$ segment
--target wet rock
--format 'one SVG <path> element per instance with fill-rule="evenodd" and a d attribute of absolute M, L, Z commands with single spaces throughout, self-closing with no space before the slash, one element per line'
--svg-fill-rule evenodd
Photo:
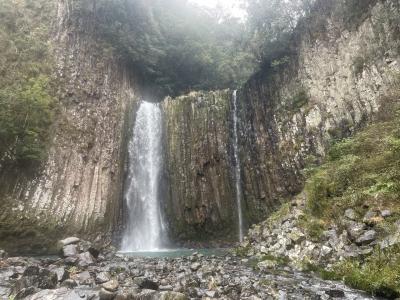
<path fill-rule="evenodd" d="M 326 293 L 329 297 L 336 298 L 344 298 L 345 296 L 345 295 L 344 291 L 340 290 L 336 290 L 332 289 L 333 290 L 325 291 L 325 295 Z"/>
<path fill-rule="evenodd" d="M 134 279 L 134 283 L 138 285 L 140 289 L 154 290 L 158 290 L 159 288 L 159 284 L 147 278 L 143 277 L 140 278 L 136 278 Z"/>
<path fill-rule="evenodd" d="M 74 244 L 70 244 L 65 246 L 62 248 L 62 253 L 63 257 L 73 257 L 77 255 L 78 255 L 78 249 L 77 245 Z"/>
<path fill-rule="evenodd" d="M 100 250 L 99 250 L 96 248 L 92 246 L 90 248 L 89 246 L 88 252 L 96 259 L 98 258 L 100 254 Z"/>
<path fill-rule="evenodd" d="M 114 292 L 118 289 L 119 285 L 118 281 L 116 280 L 110 280 L 110 281 L 103 283 L 102 286 L 105 290 L 109 291 Z"/>
<path fill-rule="evenodd" d="M 38 266 L 29 266 L 25 271 L 20 279 L 16 280 L 12 292 L 18 296 L 18 298 L 22 298 L 28 295 L 35 293 L 37 288 L 42 289 L 52 289 L 56 288 L 58 282 L 57 275 L 53 272 L 46 269 L 39 268 Z"/>
<path fill-rule="evenodd" d="M 356 240 L 356 243 L 359 245 L 363 245 L 368 244 L 376 240 L 377 234 L 375 230 L 369 230 L 365 232 Z"/>
<path fill-rule="evenodd" d="M 40 268 L 38 267 L 40 266 L 33 265 L 32 266 L 28 266 L 23 273 L 23 276 L 35 276 L 39 275 Z"/>

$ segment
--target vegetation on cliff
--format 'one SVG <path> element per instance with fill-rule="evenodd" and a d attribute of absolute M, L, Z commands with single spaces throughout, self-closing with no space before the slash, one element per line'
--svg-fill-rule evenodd
<path fill-rule="evenodd" d="M 23 1 L 13 2 L 6 0 L 0 0 L 0 50 L 1 54 L 0 61 L 0 165 L 17 162 L 24 163 L 42 160 L 46 153 L 49 136 L 49 129 L 52 122 L 54 107 L 54 89 L 51 85 L 50 78 L 52 73 L 51 52 L 49 41 L 49 34 L 51 15 L 51 5 L 46 1 Z"/>
<path fill-rule="evenodd" d="M 367 291 L 375 295 L 393 298 L 400 296 L 400 250 L 397 238 L 398 223 L 400 218 L 400 112 L 398 102 L 400 95 L 400 80 L 396 81 L 390 94 L 385 98 L 387 107 L 382 108 L 381 115 L 383 119 L 369 126 L 353 137 L 337 142 L 331 147 L 326 162 L 321 166 L 312 170 L 305 187 L 307 198 L 305 213 L 301 223 L 308 233 L 309 237 L 317 241 L 323 238 L 323 233 L 331 227 L 345 228 L 346 224 L 343 220 L 343 216 L 350 214 L 354 222 L 367 223 L 370 229 L 376 231 L 380 241 L 388 237 L 388 242 L 376 245 L 371 254 L 364 259 L 358 258 L 349 258 L 336 264 L 329 270 L 318 270 L 324 278 L 338 280 L 343 279 L 345 283 L 353 287 Z M 373 212 L 385 211 L 385 218 Z M 387 243 L 388 245 L 382 248 Z"/>
<path fill-rule="evenodd" d="M 255 62 L 250 52 L 246 50 L 245 40 L 243 37 L 247 35 L 246 26 L 236 19 L 228 16 L 222 17 L 220 12 L 208 9 L 196 7 L 185 0 L 161 1 L 119 1 L 101 0 L 91 6 L 87 5 L 87 1 L 80 1 L 80 5 L 76 7 L 74 13 L 77 20 L 89 20 L 94 14 L 96 33 L 98 40 L 109 44 L 113 52 L 121 58 L 140 78 L 144 85 L 150 85 L 153 94 L 158 92 L 159 96 L 183 94 L 192 90 L 207 89 L 217 89 L 237 86 L 242 83 L 250 76 L 254 69 Z"/>

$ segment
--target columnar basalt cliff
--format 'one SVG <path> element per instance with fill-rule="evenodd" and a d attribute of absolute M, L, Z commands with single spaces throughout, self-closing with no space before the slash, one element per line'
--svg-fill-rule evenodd
<path fill-rule="evenodd" d="M 103 238 L 108 235 L 119 220 L 124 171 L 126 132 L 125 128 L 135 101 L 135 95 L 130 81 L 118 64 L 93 38 L 91 20 L 73 20 L 73 3 L 69 1 L 58 1 L 54 13 L 54 31 L 51 43 L 54 48 L 58 86 L 59 109 L 47 161 L 31 175 L 21 171 L 3 170 L 1 174 L 1 198 L 0 221 L 0 246 L 12 251 L 22 251 L 29 252 L 46 251 L 56 239 L 69 233 L 78 233 L 95 237 L 101 233 Z M 90 0 L 87 5 L 95 5 Z"/>
<path fill-rule="evenodd" d="M 323 30 L 319 32 L 310 25 L 300 25 L 294 35 L 294 41 L 297 45 L 295 53 L 266 66 L 249 80 L 238 92 L 240 134 L 239 138 L 244 198 L 243 206 L 245 218 L 252 223 L 262 220 L 286 199 L 301 191 L 304 180 L 302 171 L 307 165 L 321 162 L 332 140 L 349 135 L 376 117 L 380 111 L 384 111 L 387 100 L 386 95 L 392 84 L 394 76 L 399 70 L 399 26 L 395 19 L 399 14 L 398 1 L 379 2 L 352 26 L 348 26 L 328 13 L 314 16 L 308 24 L 318 24 L 316 18 L 323 16 L 324 22 Z M 213 92 L 209 94 L 200 93 L 167 101 L 165 107 L 167 125 L 169 172 L 171 190 L 170 199 L 178 226 L 175 232 L 184 236 L 189 227 L 198 237 L 208 225 L 217 230 L 223 227 L 220 237 L 227 231 L 235 232 L 236 216 L 231 212 L 236 208 L 232 185 L 231 145 L 232 122 L 230 112 L 230 91 L 224 95 Z M 223 220 L 230 220 L 227 224 L 230 228 L 224 227 Z M 220 114 L 215 113 L 219 107 L 223 108 Z"/>
<path fill-rule="evenodd" d="M 166 154 L 168 186 L 168 199 L 166 207 L 168 218 L 171 224 L 171 231 L 172 235 L 181 239 L 202 240 L 211 240 L 215 234 L 224 234 L 226 238 L 236 236 L 231 229 L 236 222 L 235 217 L 236 208 L 232 201 L 235 194 L 234 185 L 230 167 L 231 163 L 229 130 L 231 121 L 230 102 L 232 92 L 228 90 L 208 93 L 196 92 L 174 99 L 169 98 L 164 101 L 166 141 Z"/>
<path fill-rule="evenodd" d="M 244 192 L 249 216 L 253 222 L 264 218 L 280 201 L 301 191 L 303 182 L 302 169 L 308 165 L 320 162 L 332 140 L 350 135 L 376 117 L 379 111 L 383 112 L 388 100 L 387 93 L 391 89 L 395 74 L 399 72 L 399 25 L 395 20 L 399 13 L 398 1 L 386 1 L 377 3 L 361 23 L 349 30 L 343 23 L 331 18 L 326 21 L 326 32 L 316 36 L 315 29 L 300 26 L 298 36 L 298 51 L 283 68 L 258 73 L 244 86 L 239 95 L 241 106 L 241 129 L 243 176 Z"/>

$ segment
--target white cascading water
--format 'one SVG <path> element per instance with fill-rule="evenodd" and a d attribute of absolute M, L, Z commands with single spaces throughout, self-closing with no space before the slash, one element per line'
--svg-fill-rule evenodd
<path fill-rule="evenodd" d="M 132 138 L 129 144 L 129 164 L 127 188 L 125 195 L 125 199 L 128 211 L 128 221 L 122 242 L 122 251 L 126 252 L 143 251 L 154 251 L 159 250 L 162 246 L 162 242 L 165 238 L 165 228 L 160 207 L 159 190 L 162 165 L 162 112 L 159 104 L 147 102 L 142 102 L 136 115 L 136 119 Z"/>
<path fill-rule="evenodd" d="M 243 240 L 243 226 L 242 203 L 242 198 L 241 175 L 241 170 L 239 154 L 238 132 L 238 128 L 237 105 L 237 93 L 236 89 L 233 93 L 233 112 L 234 132 L 233 130 L 234 136 L 234 142 L 233 147 L 234 153 L 235 175 L 236 197 L 237 204 L 238 222 L 239 241 L 242 242 Z"/>

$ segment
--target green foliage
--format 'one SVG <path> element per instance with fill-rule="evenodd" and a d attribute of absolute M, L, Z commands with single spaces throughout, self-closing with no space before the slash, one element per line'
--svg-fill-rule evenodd
<path fill-rule="evenodd" d="M 333 270 L 326 273 L 332 276 L 330 277 L 342 278 L 346 284 L 354 288 L 363 290 L 377 296 L 393 299 L 400 296 L 400 248 L 398 245 L 382 250 L 378 247 L 375 248 L 371 256 L 367 257 L 364 262 L 352 259 L 349 259 L 334 266 Z"/>
<path fill-rule="evenodd" d="M 306 215 L 301 219 L 299 221 L 299 226 L 303 228 L 305 231 L 308 237 L 313 241 L 319 241 L 322 236 L 323 233 L 326 228 L 325 224 L 322 220 L 315 218 L 312 217 L 308 215 Z"/>
<path fill-rule="evenodd" d="M 0 0 L 0 50 L 2 54 L 0 62 L 0 164 L 17 162 L 22 163 L 30 163 L 36 161 L 40 161 L 45 157 L 49 134 L 49 127 L 52 123 L 54 107 L 54 100 L 51 94 L 50 78 L 51 70 L 51 61 L 48 41 L 49 37 L 50 16 L 49 12 L 51 5 L 46 1 L 26 1 L 15 2 L 8 0 Z"/>
<path fill-rule="evenodd" d="M 357 208 L 365 203 L 372 207 L 378 208 L 383 205 L 387 205 L 400 212 L 400 207 L 394 199 L 398 198 L 400 191 L 400 149 L 399 145 L 400 141 L 398 133 L 400 129 L 400 119 L 397 115 L 392 120 L 371 125 L 365 130 L 354 137 L 335 143 L 331 148 L 328 155 L 328 161 L 314 172 L 307 181 L 306 185 L 308 214 L 313 217 L 321 218 L 327 222 L 340 218 L 346 208 L 352 207 Z"/>
<path fill-rule="evenodd" d="M 309 98 L 307 90 L 303 88 L 301 88 L 295 95 L 292 99 L 291 101 L 291 105 L 293 110 L 298 110 L 308 104 L 309 100 Z"/>
<path fill-rule="evenodd" d="M 291 35 L 297 24 L 299 18 L 303 17 L 309 13 L 311 6 L 314 1 L 310 0 L 294 0 L 288 1 L 272 0 L 264 1 L 250 0 L 248 3 L 249 22 L 253 35 L 250 43 L 255 54 L 258 59 L 269 64 L 276 65 L 276 61 L 282 61 L 282 59 L 291 53 L 292 36 Z"/>
<path fill-rule="evenodd" d="M 140 77 L 144 84 L 152 83 L 151 90 L 159 89 L 160 96 L 167 94 L 174 96 L 191 90 L 235 87 L 247 80 L 254 69 L 255 61 L 250 52 L 246 50 L 245 36 L 247 36 L 246 27 L 234 18 L 221 17 L 216 11 L 211 10 L 199 9 L 185 0 L 161 1 L 145 1 L 105 0 L 97 1 L 96 7 L 87 7 L 84 0 L 81 0 L 73 13 L 76 22 L 80 23 L 96 15 L 95 26 L 98 40 L 108 44 L 112 47 L 114 54 L 118 55 Z"/>

